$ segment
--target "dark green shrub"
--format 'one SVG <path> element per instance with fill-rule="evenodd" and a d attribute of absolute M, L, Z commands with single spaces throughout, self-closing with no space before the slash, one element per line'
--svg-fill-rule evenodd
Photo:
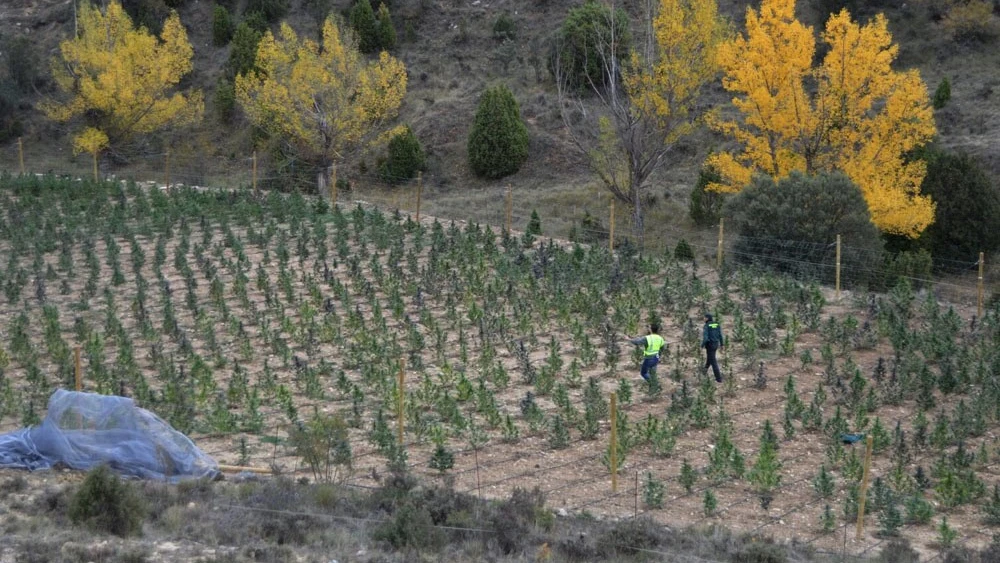
<path fill-rule="evenodd" d="M 379 25 L 369 0 L 358 0 L 351 9 L 349 17 L 350 26 L 354 31 L 357 38 L 359 50 L 364 53 L 373 53 L 378 51 L 380 47 L 380 36 Z"/>
<path fill-rule="evenodd" d="M 415 177 L 418 172 L 425 170 L 426 164 L 426 158 L 422 146 L 410 127 L 406 126 L 404 130 L 391 138 L 388 144 L 388 157 L 382 164 L 380 168 L 381 175 L 386 182 L 393 185 L 402 183 Z"/>
<path fill-rule="evenodd" d="M 929 280 L 933 270 L 933 260 L 929 251 L 922 249 L 918 249 L 887 255 L 886 261 L 886 270 L 888 274 L 886 279 L 882 285 L 884 287 L 894 287 L 899 281 L 901 277 L 909 278 L 911 286 L 915 289 L 921 288 L 925 280 Z"/>
<path fill-rule="evenodd" d="M 509 88 L 504 85 L 499 85 L 486 90 L 480 100 L 468 140 L 468 151 L 470 166 L 476 175 L 490 179 L 498 179 L 512 174 L 518 170 L 528 157 L 528 148 L 529 140 L 527 128 L 521 118 L 518 104 Z"/>
<path fill-rule="evenodd" d="M 530 235 L 537 236 L 542 235 L 542 229 L 540 217 L 537 212 L 537 210 L 533 209 L 528 223 L 525 232 Z"/>
<path fill-rule="evenodd" d="M 105 465 L 101 465 L 90 471 L 70 501 L 68 515 L 73 523 L 88 525 L 99 531 L 109 533 L 123 537 L 141 533 L 142 524 L 146 510 L 144 502 L 131 483 L 122 480 Z"/>
<path fill-rule="evenodd" d="M 620 8 L 612 12 L 610 7 L 594 0 L 587 0 L 584 4 L 570 10 L 557 34 L 549 60 L 549 69 L 553 76 L 559 77 L 570 89 L 586 89 L 592 84 L 603 87 L 607 82 L 604 61 L 613 56 L 620 60 L 626 60 L 631 47 L 631 41 L 627 14 Z M 614 43 L 610 41 L 611 36 L 615 38 Z"/>
<path fill-rule="evenodd" d="M 393 25 L 388 7 L 385 3 L 380 3 L 379 8 L 377 13 L 379 50 L 390 50 L 395 46 L 397 37 L 395 29 Z"/>
<path fill-rule="evenodd" d="M 217 83 L 214 98 L 214 105 L 220 119 L 224 123 L 228 123 L 232 118 L 235 112 L 236 104 L 234 85 L 232 81 L 222 77 Z"/>
<path fill-rule="evenodd" d="M 3 50 L 8 77 L 17 90 L 23 93 L 31 92 L 33 88 L 38 82 L 39 78 L 37 50 L 27 37 L 20 36 L 4 42 Z"/>
<path fill-rule="evenodd" d="M 776 183 L 771 177 L 759 176 L 746 188 L 727 202 L 725 210 L 737 235 L 732 256 L 739 263 L 751 263 L 796 276 L 833 282 L 835 270 L 835 243 L 837 235 L 841 235 L 841 280 L 848 285 L 866 284 L 871 281 L 872 263 L 882 263 L 883 243 L 878 230 L 871 221 L 867 205 L 859 189 L 845 175 L 838 173 L 809 176 L 797 171 Z"/>
<path fill-rule="evenodd" d="M 927 172 L 921 187 L 921 192 L 931 197 L 936 204 L 935 220 L 923 234 L 935 259 L 969 262 L 977 260 L 979 251 L 990 253 L 1000 249 L 1000 190 L 974 157 L 964 154 L 949 153 L 931 149 L 927 154 Z"/>
<path fill-rule="evenodd" d="M 163 0 L 122 0 L 121 3 L 123 8 L 137 27 L 146 27 L 152 34 L 159 35 L 162 30 L 163 24 L 171 10 Z"/>
<path fill-rule="evenodd" d="M 20 114 L 17 107 L 20 96 L 14 92 L 12 88 L 5 84 L 0 84 L 0 144 L 21 136 L 24 130 L 23 124 L 20 118 Z"/>
<path fill-rule="evenodd" d="M 213 40 L 213 44 L 217 46 L 222 46 L 227 45 L 232 38 L 234 30 L 234 26 L 232 17 L 230 13 L 224 6 L 216 5 L 213 12 L 213 23 L 212 28 Z"/>
<path fill-rule="evenodd" d="M 706 189 L 709 184 L 722 182 L 721 175 L 712 167 L 703 167 L 699 173 L 698 181 L 692 190 L 689 203 L 689 214 L 692 220 L 699 226 L 718 225 L 725 198 L 724 194 Z"/>
<path fill-rule="evenodd" d="M 231 48 L 227 65 L 228 77 L 232 79 L 239 75 L 247 73 L 255 68 L 257 49 L 263 34 L 244 21 L 237 26 L 233 35 Z"/>
<path fill-rule="evenodd" d="M 265 15 L 259 11 L 244 12 L 242 23 L 245 23 L 249 28 L 258 32 L 262 35 L 269 30 L 270 26 L 269 22 L 267 20 Z"/>
<path fill-rule="evenodd" d="M 507 41 L 513 41 L 516 37 L 516 25 L 513 19 L 508 12 L 505 12 L 498 16 L 493 25 L 493 37 L 500 42 Z"/>
<path fill-rule="evenodd" d="M 679 261 L 684 261 L 689 262 L 694 260 L 695 256 L 693 250 L 690 245 L 685 239 L 680 239 L 674 249 L 674 258 Z"/>
<path fill-rule="evenodd" d="M 944 77 L 939 84 L 934 93 L 932 100 L 934 109 L 942 109 L 950 101 L 951 93 L 950 83 L 947 77 Z"/>
<path fill-rule="evenodd" d="M 256 12 L 261 14 L 268 23 L 275 23 L 287 15 L 289 10 L 289 5 L 288 0 L 248 0 L 244 12 L 246 14 L 250 14 Z"/>
<path fill-rule="evenodd" d="M 406 502 L 396 510 L 391 519 L 380 525 L 373 534 L 374 540 L 387 542 L 396 549 L 409 548 L 427 548 L 438 544 L 442 538 L 441 532 L 433 526 L 431 516 L 428 510 L 414 502 Z"/>
<path fill-rule="evenodd" d="M 574 242 L 595 243 L 603 240 L 607 240 L 609 236 L 609 230 L 603 224 L 599 218 L 592 215 L 585 210 L 584 216 L 580 221 L 579 225 L 574 224 L 571 228 L 569 239 Z"/>
<path fill-rule="evenodd" d="M 322 26 L 333 7 L 333 0 L 304 0 L 303 6 L 318 25 Z"/>

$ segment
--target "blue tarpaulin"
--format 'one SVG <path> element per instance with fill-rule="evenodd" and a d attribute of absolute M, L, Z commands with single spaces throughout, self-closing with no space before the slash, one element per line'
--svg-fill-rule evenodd
<path fill-rule="evenodd" d="M 50 398 L 46 417 L 40 425 L 0 435 L 0 467 L 39 470 L 61 465 L 78 470 L 88 470 L 103 463 L 124 476 L 171 481 L 216 476 L 220 473 L 217 463 L 195 446 L 193 442 L 150 411 L 137 407 L 131 398 L 61 390 L 57 390 Z"/>

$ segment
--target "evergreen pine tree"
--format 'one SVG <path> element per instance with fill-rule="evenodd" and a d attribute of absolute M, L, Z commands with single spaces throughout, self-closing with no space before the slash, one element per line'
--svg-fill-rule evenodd
<path fill-rule="evenodd" d="M 369 0 L 357 0 L 350 12 L 349 17 L 350 26 L 354 31 L 357 37 L 358 43 L 358 48 L 361 52 L 370 54 L 379 50 L 380 46 L 380 34 L 376 17 Z"/>
<path fill-rule="evenodd" d="M 379 5 L 378 13 L 377 11 L 379 48 L 386 51 L 390 50 L 395 46 L 397 38 L 396 32 L 391 19 L 388 7 L 384 2 Z"/>
<path fill-rule="evenodd" d="M 655 509 L 661 509 L 663 506 L 663 499 L 665 491 L 665 486 L 663 482 L 655 478 L 651 472 L 647 472 L 645 483 L 643 489 L 643 499 L 646 506 Z"/>
<path fill-rule="evenodd" d="M 829 498 L 833 495 L 835 488 L 835 482 L 833 477 L 827 469 L 825 464 L 822 464 L 819 472 L 813 481 L 814 488 L 821 498 Z"/>
<path fill-rule="evenodd" d="M 683 458 L 679 479 L 679 482 L 684 488 L 689 495 L 692 491 L 692 489 L 697 480 L 697 474 L 696 472 L 689 462 L 687 458 Z"/>
<path fill-rule="evenodd" d="M 509 88 L 504 85 L 499 85 L 485 91 L 480 101 L 468 139 L 468 151 L 470 166 L 476 175 L 489 179 L 497 179 L 515 173 L 528 157 L 528 130 L 521 118 L 518 104 Z"/>

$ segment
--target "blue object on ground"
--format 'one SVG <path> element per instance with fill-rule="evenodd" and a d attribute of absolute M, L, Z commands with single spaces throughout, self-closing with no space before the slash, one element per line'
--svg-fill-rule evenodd
<path fill-rule="evenodd" d="M 59 389 L 50 397 L 47 414 L 41 425 L 0 435 L 0 467 L 35 470 L 51 468 L 59 464 L 78 470 L 88 470 L 104 463 L 118 473 L 126 476 L 175 482 L 187 479 L 219 476 L 218 464 L 195 446 L 193 442 L 150 411 L 137 407 L 131 398 L 70 391 Z"/>

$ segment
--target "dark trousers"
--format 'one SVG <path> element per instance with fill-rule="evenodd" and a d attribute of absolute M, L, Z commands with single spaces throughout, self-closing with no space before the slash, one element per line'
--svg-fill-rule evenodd
<path fill-rule="evenodd" d="M 710 367 L 712 368 L 715 379 L 718 383 L 722 381 L 722 377 L 716 356 L 716 353 L 719 346 L 717 342 L 709 342 L 705 345 L 706 353 L 706 362 L 704 368 L 706 370 Z"/>
<path fill-rule="evenodd" d="M 659 355 L 653 355 L 651 356 L 645 356 L 643 362 L 641 366 L 640 374 L 644 380 L 649 380 L 649 375 L 650 371 L 654 369 L 659 362 Z"/>

